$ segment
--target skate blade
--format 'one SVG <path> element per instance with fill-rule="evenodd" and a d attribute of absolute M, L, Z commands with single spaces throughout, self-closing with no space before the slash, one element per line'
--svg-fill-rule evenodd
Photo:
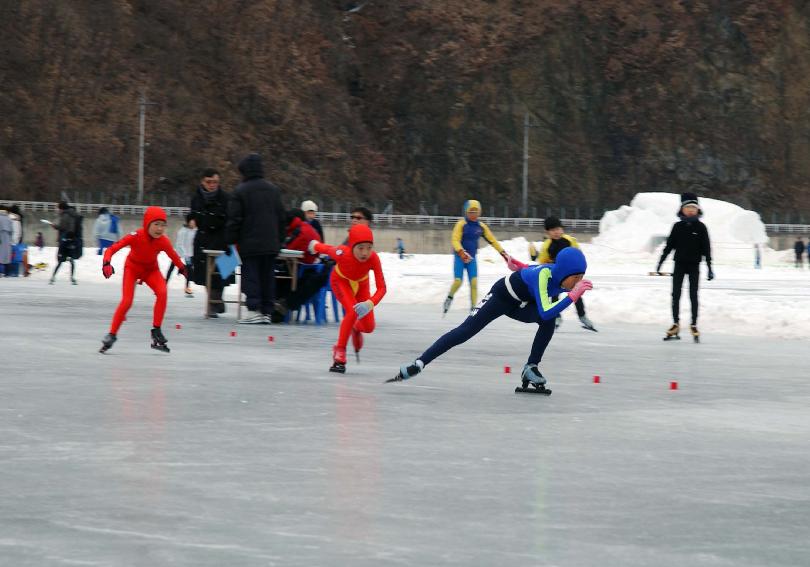
<path fill-rule="evenodd" d="M 668 336 L 663 338 L 664 341 L 676 340 L 680 340 L 681 339 L 680 336 L 676 335 L 674 336 Z"/>
<path fill-rule="evenodd" d="M 385 383 L 389 383 L 402 382 L 403 380 L 402 376 L 398 374 L 398 375 L 392 378 L 385 380 L 384 384 Z"/>
<path fill-rule="evenodd" d="M 108 349 L 109 351 L 109 349 L 105 347 L 101 347 L 99 350 L 99 353 L 104 354 L 105 354 Z"/>
<path fill-rule="evenodd" d="M 552 390 L 544 387 L 538 388 L 531 386 L 523 387 L 519 386 L 515 388 L 515 393 L 527 393 L 540 394 L 548 396 L 552 394 Z"/>
<path fill-rule="evenodd" d="M 345 374 L 346 370 L 345 366 L 333 366 L 329 368 L 329 372 Z"/>
<path fill-rule="evenodd" d="M 598 332 L 598 330 L 592 327 L 589 327 L 582 325 L 582 328 L 586 330 L 588 330 L 594 332 Z"/>
<path fill-rule="evenodd" d="M 694 342 L 696 343 L 700 343 L 700 338 L 698 336 L 694 336 L 696 337 L 693 337 Z"/>
<path fill-rule="evenodd" d="M 165 346 L 153 345 L 151 345 L 151 348 L 157 350 L 164 352 L 169 353 L 170 351 L 169 347 Z"/>

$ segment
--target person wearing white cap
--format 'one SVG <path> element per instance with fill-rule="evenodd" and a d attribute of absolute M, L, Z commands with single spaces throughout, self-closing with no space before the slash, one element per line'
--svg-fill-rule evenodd
<path fill-rule="evenodd" d="M 317 231 L 320 236 L 322 242 L 324 242 L 324 236 L 323 229 L 320 223 L 317 219 L 318 206 L 313 200 L 306 200 L 301 203 L 301 209 L 305 214 L 307 222 Z"/>

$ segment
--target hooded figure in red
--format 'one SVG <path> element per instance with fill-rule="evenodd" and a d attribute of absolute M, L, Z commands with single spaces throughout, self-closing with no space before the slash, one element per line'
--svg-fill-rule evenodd
<path fill-rule="evenodd" d="M 153 316 L 153 327 L 152 331 L 153 347 L 168 352 L 167 342 L 160 329 L 165 312 L 167 301 L 167 293 L 165 281 L 158 267 L 157 256 L 161 251 L 167 253 L 181 275 L 185 275 L 186 267 L 181 259 L 174 250 L 170 240 L 164 234 L 166 227 L 166 213 L 162 208 L 151 206 L 145 210 L 142 228 L 125 236 L 104 251 L 102 272 L 105 278 L 110 278 L 115 272 L 110 262 L 113 255 L 124 247 L 129 246 L 130 251 L 125 263 L 123 276 L 122 299 L 115 312 L 108 335 L 104 338 L 101 352 L 108 350 L 117 338 L 117 333 L 132 304 L 136 283 L 146 283 L 156 295 Z"/>
<path fill-rule="evenodd" d="M 310 251 L 328 255 L 337 262 L 330 279 L 333 292 L 346 311 L 346 315 L 341 323 L 338 340 L 333 349 L 334 364 L 329 371 L 345 373 L 346 355 L 346 347 L 350 334 L 356 354 L 363 346 L 362 333 L 372 333 L 375 327 L 373 308 L 379 304 L 386 292 L 386 285 L 378 255 L 373 250 L 373 233 L 367 225 L 354 225 L 349 231 L 348 244 L 334 247 L 313 240 L 309 246 Z M 373 270 L 376 289 L 373 297 L 370 292 L 369 272 Z"/>

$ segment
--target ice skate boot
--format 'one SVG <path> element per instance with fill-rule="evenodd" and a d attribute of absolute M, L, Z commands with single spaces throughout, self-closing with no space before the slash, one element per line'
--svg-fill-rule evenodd
<path fill-rule="evenodd" d="M 443 307 L 443 317 L 448 312 L 451 306 L 453 300 L 453 296 L 446 296 L 448 297 L 444 300 Z"/>
<path fill-rule="evenodd" d="M 116 342 L 117 338 L 115 334 L 109 333 L 103 338 L 102 342 L 102 346 L 99 351 L 99 352 L 103 354 L 112 347 L 115 342 Z"/>
<path fill-rule="evenodd" d="M 330 372 L 341 373 L 345 373 L 346 369 L 346 351 L 345 347 L 338 347 L 336 344 L 333 348 L 333 365 L 329 369 Z"/>
<path fill-rule="evenodd" d="M 49 280 L 49 285 L 54 285 L 55 283 L 55 276 L 52 276 Z"/>
<path fill-rule="evenodd" d="M 75 278 L 71 278 L 71 281 L 72 285 L 77 285 L 77 280 Z"/>
<path fill-rule="evenodd" d="M 517 393 L 525 392 L 530 393 L 537 393 L 547 395 L 551 395 L 551 390 L 545 387 L 546 380 L 538 368 L 536 364 L 526 364 L 523 369 L 521 376 L 522 384 L 514 390 Z"/>
<path fill-rule="evenodd" d="M 362 333 L 356 329 L 352 329 L 351 338 L 352 343 L 354 351 L 356 356 L 356 360 L 358 363 L 360 362 L 359 353 L 363 347 L 364 341 Z"/>
<path fill-rule="evenodd" d="M 413 362 L 414 363 L 402 365 L 397 375 L 393 378 L 386 380 L 386 383 L 396 382 L 406 380 L 420 373 L 424 367 L 424 363 L 418 359 Z"/>
<path fill-rule="evenodd" d="M 579 317 L 579 319 L 584 329 L 589 330 L 594 332 L 598 332 L 598 330 L 594 327 L 592 322 L 591 322 L 587 316 L 584 315 Z"/>
<path fill-rule="evenodd" d="M 690 332 L 692 336 L 695 343 L 699 343 L 700 341 L 700 333 L 696 325 L 691 325 L 690 328 Z"/>
<path fill-rule="evenodd" d="M 151 335 L 152 341 L 151 348 L 164 352 L 168 353 L 170 350 L 167 345 L 167 340 L 161 331 L 160 327 L 153 327 L 151 331 Z"/>
<path fill-rule="evenodd" d="M 665 341 L 674 340 L 680 340 L 679 333 L 680 328 L 678 323 L 674 323 L 666 332 L 666 336 L 662 339 Z"/>

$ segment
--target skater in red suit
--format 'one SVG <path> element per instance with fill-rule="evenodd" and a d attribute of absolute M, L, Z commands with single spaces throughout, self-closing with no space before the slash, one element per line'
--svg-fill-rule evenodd
<path fill-rule="evenodd" d="M 117 333 L 132 304 L 136 283 L 146 283 L 156 295 L 156 299 L 153 312 L 152 347 L 169 353 L 167 341 L 160 328 L 164 317 L 167 301 L 167 293 L 165 281 L 158 267 L 157 256 L 161 251 L 167 253 L 182 276 L 186 276 L 186 268 L 181 258 L 176 254 L 170 240 L 164 234 L 167 225 L 165 212 L 162 208 L 153 206 L 146 209 L 142 228 L 127 235 L 105 250 L 102 270 L 104 277 L 109 279 L 115 272 L 110 262 L 113 255 L 125 246 L 130 246 L 130 252 L 125 262 L 121 301 L 114 314 L 109 333 L 103 340 L 102 353 L 109 349 L 117 339 Z"/>
<path fill-rule="evenodd" d="M 341 323 L 337 342 L 333 348 L 333 364 L 329 371 L 344 373 L 346 361 L 346 348 L 350 334 L 359 361 L 359 352 L 363 345 L 363 333 L 372 333 L 375 327 L 374 310 L 386 293 L 386 286 L 379 257 L 373 250 L 373 233 L 368 226 L 358 224 L 350 228 L 348 243 L 340 246 L 331 246 L 312 240 L 309 245 L 310 252 L 326 254 L 336 261 L 336 265 L 330 277 L 333 292 L 346 311 L 346 315 Z M 376 290 L 373 297 L 370 292 L 369 272 L 373 270 L 374 274 Z"/>

